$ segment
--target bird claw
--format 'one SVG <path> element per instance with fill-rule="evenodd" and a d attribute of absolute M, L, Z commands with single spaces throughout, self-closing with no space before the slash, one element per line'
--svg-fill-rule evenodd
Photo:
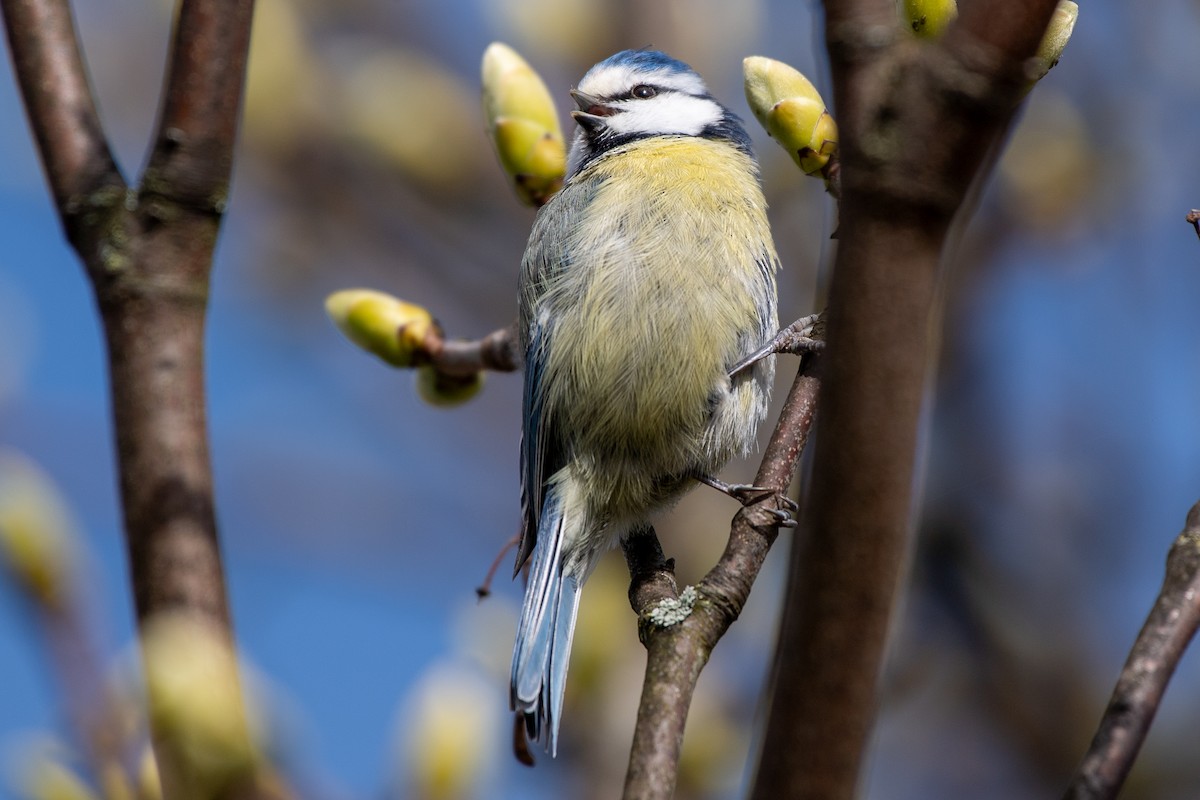
<path fill-rule="evenodd" d="M 771 489 L 751 484 L 730 484 L 709 475 L 697 475 L 695 479 L 736 500 L 744 506 L 750 505 L 759 500 L 765 495 L 773 493 Z"/>
<path fill-rule="evenodd" d="M 783 493 L 770 488 L 751 484 L 729 484 L 710 476 L 698 476 L 697 479 L 738 501 L 743 507 L 747 507 L 773 496 L 779 507 L 765 509 L 780 527 L 793 528 L 797 526 L 794 514 L 800 510 L 798 504 Z"/>
<path fill-rule="evenodd" d="M 785 495 L 766 487 L 749 484 L 728 484 L 728 494 L 746 506 L 756 503 L 770 495 L 774 495 L 777 501 L 782 508 L 782 512 L 789 515 L 799 511 L 798 503 Z"/>
<path fill-rule="evenodd" d="M 728 484 L 726 492 L 729 496 L 738 501 L 744 506 L 748 506 L 757 502 L 766 496 L 774 493 L 772 489 L 752 484 Z"/>
<path fill-rule="evenodd" d="M 769 355 L 780 353 L 789 353 L 797 355 L 821 350 L 825 347 L 824 334 L 824 322 L 821 314 L 814 314 L 799 319 L 782 329 L 770 340 L 757 350 L 744 358 L 732 367 L 728 373 L 731 378 Z"/>
<path fill-rule="evenodd" d="M 785 509 L 767 509 L 778 526 L 784 528 L 794 528 L 798 527 L 798 522 L 789 510 Z"/>

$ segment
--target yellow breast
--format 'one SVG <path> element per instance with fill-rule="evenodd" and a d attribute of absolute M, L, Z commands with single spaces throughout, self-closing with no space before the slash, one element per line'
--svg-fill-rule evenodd
<path fill-rule="evenodd" d="M 650 469 L 675 470 L 683 440 L 698 449 L 711 414 L 714 395 L 729 365 L 760 340 L 763 326 L 773 327 L 774 265 L 776 260 L 756 171 L 750 157 L 727 144 L 694 137 L 658 137 L 615 149 L 584 169 L 571 183 L 586 186 L 591 194 L 566 247 L 571 261 L 547 287 L 546 297 L 557 310 L 553 348 L 548 362 L 547 401 L 561 415 L 565 428 L 579 433 L 574 448 L 583 453 L 636 454 Z M 770 297 L 770 322 L 763 321 L 763 297 Z"/>

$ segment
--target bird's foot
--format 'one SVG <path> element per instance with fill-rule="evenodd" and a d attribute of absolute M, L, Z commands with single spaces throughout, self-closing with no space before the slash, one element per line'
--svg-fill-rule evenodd
<path fill-rule="evenodd" d="M 769 355 L 780 353 L 790 353 L 798 355 L 823 349 L 825 345 L 824 336 L 824 320 L 821 314 L 813 314 L 799 319 L 782 329 L 770 340 L 757 350 L 741 360 L 729 370 L 729 376 L 733 377 Z"/>
<path fill-rule="evenodd" d="M 719 491 L 736 500 L 745 507 L 759 503 L 769 497 L 774 497 L 777 507 L 764 509 L 780 527 L 795 528 L 797 524 L 794 514 L 799 508 L 798 504 L 783 493 L 770 488 L 751 484 L 730 484 L 711 476 L 696 476 L 699 481 Z"/>

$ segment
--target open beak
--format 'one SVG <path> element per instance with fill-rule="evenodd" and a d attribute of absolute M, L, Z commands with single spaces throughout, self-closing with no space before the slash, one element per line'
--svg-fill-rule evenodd
<path fill-rule="evenodd" d="M 605 117 L 618 113 L 616 109 L 603 103 L 600 99 L 575 89 L 569 92 L 579 109 L 571 111 L 571 115 L 579 125 L 590 130 L 595 130 L 603 126 Z"/>

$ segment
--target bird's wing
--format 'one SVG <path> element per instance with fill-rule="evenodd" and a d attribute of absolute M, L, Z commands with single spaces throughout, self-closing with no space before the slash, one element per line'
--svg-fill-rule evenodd
<path fill-rule="evenodd" d="M 553 428 L 553 419 L 544 406 L 544 383 L 550 323 L 542 318 L 531 322 L 525 358 L 521 452 L 522 508 L 522 532 L 513 576 L 520 570 L 535 547 L 544 497 L 545 481 L 562 467 L 564 459 Z"/>
<path fill-rule="evenodd" d="M 520 322 L 525 344 L 525 363 L 521 455 L 522 503 L 522 530 L 514 574 L 520 570 L 535 548 L 545 497 L 545 483 L 566 464 L 566 451 L 557 427 L 555 410 L 546 406 L 545 389 L 549 381 L 548 366 L 554 323 L 548 307 L 546 293 L 566 270 L 581 268 L 569 251 L 570 232 L 578 229 L 581 220 L 600 187 L 596 181 L 574 181 L 568 183 L 537 215 L 522 263 L 519 291 L 522 297 Z"/>

